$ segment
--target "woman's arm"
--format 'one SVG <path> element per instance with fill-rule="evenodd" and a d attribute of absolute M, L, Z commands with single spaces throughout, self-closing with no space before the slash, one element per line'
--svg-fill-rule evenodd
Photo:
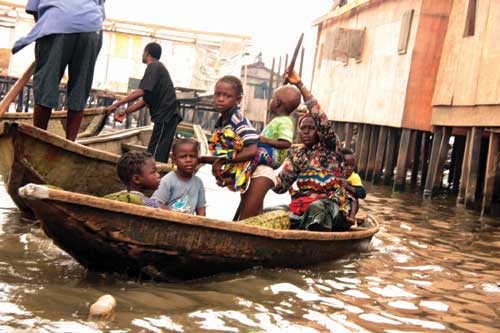
<path fill-rule="evenodd" d="M 273 189 L 273 191 L 279 194 L 287 192 L 297 178 L 298 174 L 296 170 L 290 157 L 290 151 L 289 153 L 289 157 L 283 162 L 282 169 L 277 177 L 278 183 Z"/>

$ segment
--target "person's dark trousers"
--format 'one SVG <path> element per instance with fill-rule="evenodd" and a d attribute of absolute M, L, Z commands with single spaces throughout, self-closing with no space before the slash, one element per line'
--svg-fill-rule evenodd
<path fill-rule="evenodd" d="M 166 122 L 159 123 L 155 123 L 153 129 L 150 141 L 148 147 L 148 152 L 152 154 L 157 162 L 168 162 L 171 147 L 178 123 L 180 123 L 182 119 L 181 117 L 176 115 L 170 120 Z"/>

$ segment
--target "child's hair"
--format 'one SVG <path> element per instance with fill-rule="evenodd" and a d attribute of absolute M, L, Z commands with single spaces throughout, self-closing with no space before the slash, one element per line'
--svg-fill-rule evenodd
<path fill-rule="evenodd" d="M 119 159 L 117 165 L 117 172 L 120 179 L 124 184 L 128 185 L 132 178 L 136 174 L 140 174 L 143 166 L 147 160 L 154 157 L 150 153 L 144 152 L 127 152 L 122 155 Z"/>
<path fill-rule="evenodd" d="M 225 75 L 227 76 L 224 76 L 217 81 L 217 83 L 222 82 L 224 82 L 232 85 L 236 92 L 237 96 L 242 96 L 243 94 L 243 88 L 242 83 L 240 79 L 234 76 L 230 75 Z"/>
<path fill-rule="evenodd" d="M 172 147 L 172 153 L 175 154 L 179 145 L 188 144 L 192 145 L 194 146 L 197 153 L 199 152 L 199 142 L 191 138 L 179 138 L 175 140 Z"/>

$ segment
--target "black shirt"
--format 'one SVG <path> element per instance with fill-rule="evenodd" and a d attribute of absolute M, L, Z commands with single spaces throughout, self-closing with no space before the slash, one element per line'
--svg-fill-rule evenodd
<path fill-rule="evenodd" d="M 168 122 L 175 116 L 181 117 L 180 116 L 177 111 L 177 103 L 175 89 L 168 71 L 162 63 L 158 61 L 155 61 L 147 66 L 143 77 L 139 85 L 140 89 L 144 90 L 143 98 L 145 103 L 149 108 L 152 121 L 156 123 L 161 122 Z"/>

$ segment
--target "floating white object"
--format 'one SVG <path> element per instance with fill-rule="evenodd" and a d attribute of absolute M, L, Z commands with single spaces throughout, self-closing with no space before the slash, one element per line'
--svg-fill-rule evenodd
<path fill-rule="evenodd" d="M 89 315 L 89 320 L 109 320 L 113 319 L 114 313 L 114 309 L 116 306 L 116 302 L 115 298 L 111 295 L 107 294 L 102 296 L 94 303 L 90 306 Z"/>

